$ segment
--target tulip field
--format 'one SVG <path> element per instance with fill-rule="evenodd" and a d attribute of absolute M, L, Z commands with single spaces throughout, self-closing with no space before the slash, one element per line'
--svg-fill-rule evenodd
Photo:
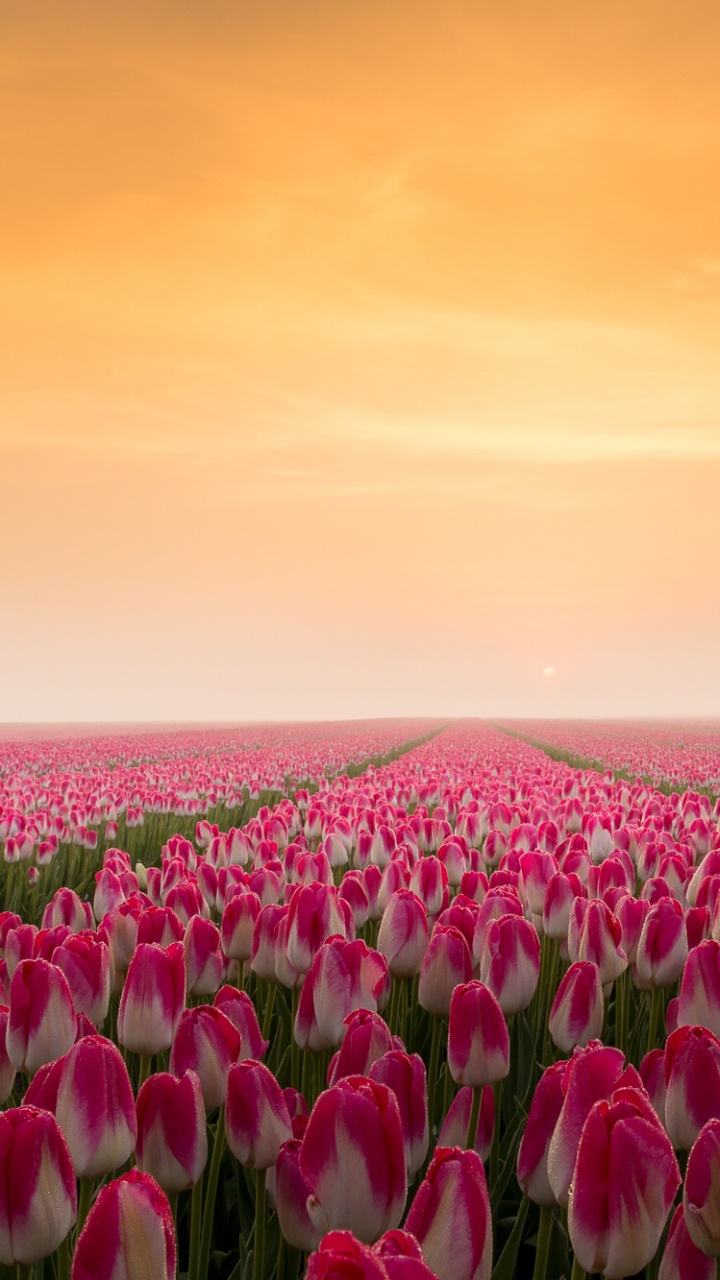
<path fill-rule="evenodd" d="M 41 1280 L 486 1280 L 646 1276 L 650 1280 L 712 1280 L 720 1269 L 720 727 L 423 720 L 6 736 L 0 744 L 0 1277 Z"/>

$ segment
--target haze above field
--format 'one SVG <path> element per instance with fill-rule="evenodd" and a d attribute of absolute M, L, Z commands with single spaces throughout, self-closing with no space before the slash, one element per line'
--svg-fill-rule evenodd
<path fill-rule="evenodd" d="M 417 0 L 410 2 L 185 0 L 70 0 L 58 6 L 7 0 L 0 15 L 5 198 L 0 207 L 0 582 L 0 721 L 214 721 L 415 715 L 720 716 L 720 236 L 718 232 L 720 10 L 714 0 L 592 4 Z"/>

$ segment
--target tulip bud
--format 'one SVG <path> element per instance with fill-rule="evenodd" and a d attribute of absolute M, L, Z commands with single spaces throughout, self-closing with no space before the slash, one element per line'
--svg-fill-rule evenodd
<path fill-rule="evenodd" d="M 602 1099 L 593 1104 L 583 1125 L 569 1198 L 568 1229 L 576 1259 L 587 1273 L 602 1271 L 609 1280 L 620 1280 L 641 1270 L 655 1256 L 670 1208 L 681 1180 L 678 1164 L 671 1144 L 643 1092 L 627 1089 L 614 1101 Z"/>
<path fill-rule="evenodd" d="M 223 959 L 220 948 L 220 932 L 214 924 L 198 915 L 194 915 L 188 922 L 184 936 L 185 959 L 187 978 L 187 994 L 193 996 L 215 995 L 222 981 Z"/>
<path fill-rule="evenodd" d="M 678 1010 L 678 1025 L 702 1025 L 712 1032 L 714 1036 L 720 1037 L 720 942 L 708 938 L 689 952 L 684 968 L 680 988 Z"/>
<path fill-rule="evenodd" d="M 359 1240 L 348 1230 L 333 1230 L 324 1236 L 320 1243 L 318 1250 L 310 1255 L 303 1280 L 388 1280 L 388 1273 L 381 1259 L 366 1245 Z"/>
<path fill-rule="evenodd" d="M 69 1150 L 55 1116 L 34 1106 L 26 1105 L 0 1113 L 0 1163 L 3 1173 L 0 1183 L 0 1262 L 7 1266 L 18 1263 L 27 1265 L 50 1255 L 67 1236 L 77 1217 L 76 1181 Z"/>
<path fill-rule="evenodd" d="M 259 1060 L 263 1058 L 270 1042 L 263 1039 L 260 1030 L 255 1007 L 248 993 L 225 984 L 218 992 L 214 1001 L 214 1007 L 218 1008 L 229 1019 L 239 1032 L 241 1037 L 240 1051 L 237 1060 L 242 1061 L 248 1058 Z"/>
<path fill-rule="evenodd" d="M 425 1178 L 416 1193 L 405 1223 L 405 1229 L 416 1237 L 422 1249 L 424 1261 L 439 1280 L 489 1280 L 492 1269 L 492 1227 L 488 1191 L 483 1165 L 476 1151 L 437 1147 Z"/>
<path fill-rule="evenodd" d="M 54 965 L 43 959 L 28 959 L 20 962 L 13 975 L 10 987 L 10 1002 L 6 1041 L 8 1057 L 17 1070 L 26 1070 L 33 1074 L 43 1065 L 64 1054 L 74 1044 L 76 1033 L 76 1019 L 70 989 L 63 973 Z"/>
<path fill-rule="evenodd" d="M 246 1167 L 264 1170 L 275 1164 L 282 1144 L 292 1138 L 291 1124 L 286 1100 L 275 1077 L 262 1063 L 249 1059 L 231 1067 L 228 1078 L 225 1124 L 228 1144 L 235 1157 Z"/>
<path fill-rule="evenodd" d="M 302 1141 L 294 1138 L 283 1143 L 279 1150 L 272 1180 L 273 1169 L 268 1170 L 268 1194 L 275 1207 L 282 1235 L 291 1247 L 307 1252 L 317 1248 L 322 1235 L 313 1224 L 307 1211 L 307 1202 L 311 1192 L 300 1171 L 299 1158 Z"/>
<path fill-rule="evenodd" d="M 495 995 L 505 1016 L 509 1017 L 529 1006 L 538 983 L 540 964 L 540 945 L 538 935 L 532 924 L 526 919 L 512 915 L 506 915 L 489 922 L 486 928 L 479 957 L 481 979 Z"/>
<path fill-rule="evenodd" d="M 448 877 L 446 869 L 435 857 L 423 857 L 417 862 L 412 871 L 408 888 L 418 896 L 424 905 L 429 916 L 436 917 L 448 905 L 449 899 Z"/>
<path fill-rule="evenodd" d="M 167 1197 L 158 1184 L 150 1175 L 138 1169 L 134 1169 L 102 1188 L 90 1211 L 76 1246 L 72 1265 L 71 1280 L 105 1280 L 176 1280 L 176 1249 L 173 1219 Z"/>
<path fill-rule="evenodd" d="M 548 1154 L 548 1176 L 551 1188 L 559 1204 L 566 1208 L 568 1192 L 572 1179 L 582 1129 L 591 1107 L 598 1100 L 610 1098 L 614 1091 L 628 1084 L 643 1086 L 638 1074 L 631 1066 L 624 1070 L 624 1056 L 619 1049 L 604 1046 L 600 1041 L 591 1041 L 587 1047 L 576 1049 L 567 1065 L 562 1079 L 564 1095 L 563 1104 L 552 1137 Z"/>
<path fill-rule="evenodd" d="M 473 1095 L 473 1090 L 469 1087 L 461 1087 L 456 1094 L 441 1125 L 436 1146 L 466 1148 L 470 1123 Z M 488 1159 L 492 1146 L 495 1117 L 494 1092 L 491 1085 L 486 1085 L 482 1091 L 477 1132 L 473 1148 L 484 1162 Z"/>
<path fill-rule="evenodd" d="M 567 1062 L 557 1062 L 547 1068 L 540 1079 L 533 1095 L 517 1158 L 517 1180 L 524 1194 L 532 1201 L 540 1206 L 551 1207 L 557 1203 L 556 1196 L 550 1184 L 548 1173 L 548 1160 L 551 1141 L 564 1101 L 563 1083 Z"/>
<path fill-rule="evenodd" d="M 346 932 L 336 893 L 333 887 L 319 884 L 300 885 L 293 895 L 288 914 L 287 952 L 290 963 L 300 973 L 307 973 L 314 957 L 323 942 L 335 934 L 345 936 Z"/>
<path fill-rule="evenodd" d="M 667 1130 L 674 1147 L 679 1150 L 690 1150 L 700 1131 L 709 1119 L 720 1117 L 720 1041 L 703 1026 L 681 1026 L 668 1037 L 665 1050 L 665 1083 L 666 1087 L 665 1114 Z"/>
<path fill-rule="evenodd" d="M 604 1015 L 603 995 L 598 966 L 588 961 L 579 961 L 569 967 L 558 987 L 548 1021 L 549 1030 L 554 1043 L 561 1052 L 569 1053 L 578 1045 L 584 1047 L 593 1039 L 601 1037 Z"/>
<path fill-rule="evenodd" d="M 430 1013 L 445 1015 L 449 1013 L 452 992 L 458 984 L 470 982 L 472 974 L 472 957 L 465 936 L 455 927 L 437 926 L 434 930 L 420 970 L 418 993 L 418 1003 Z"/>
<path fill-rule="evenodd" d="M 401 1118 L 395 1094 L 388 1087 L 356 1075 L 343 1080 L 320 1095 L 311 1113 L 300 1153 L 300 1170 L 311 1191 L 307 1204 L 308 1213 L 315 1227 L 322 1232 L 338 1228 L 350 1229 L 363 1242 L 371 1244 L 389 1229 L 399 1226 L 407 1196 L 407 1179 Z"/>
<path fill-rule="evenodd" d="M 696 1247 L 688 1231 L 682 1206 L 680 1204 L 673 1215 L 658 1274 L 658 1280 L 715 1280 L 715 1262 Z"/>
<path fill-rule="evenodd" d="M 53 955 L 53 962 L 65 974 L 71 993 L 76 1014 L 84 1013 L 97 1028 L 102 1027 L 108 1012 L 113 976 L 108 946 L 90 931 L 69 936 Z"/>
<path fill-rule="evenodd" d="M 621 945 L 622 930 L 619 922 L 603 901 L 576 899 L 571 911 L 568 938 L 568 951 L 571 961 L 588 960 L 598 965 L 603 986 L 615 980 L 627 967 L 627 957 Z"/>
<path fill-rule="evenodd" d="M 7 1006 L 0 1004 L 0 1106 L 3 1106 L 10 1096 L 14 1087 L 16 1075 L 16 1068 L 7 1055 L 6 1041 L 7 1028 L 9 1017 L 9 1010 Z"/>
<path fill-rule="evenodd" d="M 228 1074 L 231 1066 L 237 1061 L 240 1050 L 240 1033 L 220 1009 L 213 1006 L 200 1006 L 183 1011 L 172 1045 L 169 1062 L 170 1073 L 179 1078 L 190 1070 L 196 1072 L 200 1080 L 206 1111 L 211 1111 L 225 1104 Z"/>
<path fill-rule="evenodd" d="M 398 979 L 407 978 L 419 973 L 429 942 L 426 908 L 420 898 L 409 889 L 401 889 L 392 895 L 383 913 L 377 940 L 378 951 L 386 957 L 391 975 Z"/>
<path fill-rule="evenodd" d="M 258 895 L 249 890 L 233 893 L 226 903 L 222 914 L 221 931 L 222 949 L 227 959 L 235 959 L 241 962 L 249 960 L 252 952 L 255 923 L 263 907 Z"/>
<path fill-rule="evenodd" d="M 642 928 L 637 950 L 635 979 L 639 989 L 652 990 L 660 989 L 672 985 L 681 977 L 688 954 L 687 938 L 682 907 L 674 899 L 662 899 L 650 908 Z"/>
<path fill-rule="evenodd" d="M 689 1153 L 683 1195 L 683 1208 L 687 1229 L 694 1244 L 704 1254 L 715 1258 L 720 1257 L 720 1119 L 715 1118 L 708 1121 L 701 1130 Z"/>
<path fill-rule="evenodd" d="M 370 1075 L 373 1064 L 394 1048 L 393 1038 L 387 1025 L 380 1015 L 371 1011 L 360 1009 L 352 1012 L 344 1021 L 342 1045 L 334 1061 L 330 1083 L 335 1084 L 339 1079 L 355 1075 Z"/>
<path fill-rule="evenodd" d="M 179 1078 L 166 1073 L 155 1073 L 146 1080 L 139 1091 L 137 1101 L 137 1130 L 136 1159 L 138 1168 L 153 1176 L 167 1196 L 173 1196 L 194 1186 L 202 1175 L 207 1161 L 208 1152 L 205 1109 L 199 1077 L 192 1069 Z"/>
<path fill-rule="evenodd" d="M 112 1042 L 98 1035 L 90 1035 L 77 1042 L 61 1060 L 54 1113 L 66 1139 L 77 1176 L 81 1178 L 101 1177 L 113 1172 L 123 1164 L 133 1152 L 137 1130 L 134 1098 L 128 1072 L 119 1050 Z"/>
<path fill-rule="evenodd" d="M 182 943 L 173 943 L 165 949 L 154 942 L 137 945 L 129 966 L 120 1002 L 117 1024 L 118 1041 L 126 1048 L 146 1057 L 170 1048 L 185 1004 L 185 974 L 184 949 Z"/>
<path fill-rule="evenodd" d="M 397 1098 L 402 1128 L 408 1181 L 412 1181 L 424 1162 L 429 1148 L 429 1130 L 426 1074 L 424 1062 L 418 1054 L 409 1054 L 400 1050 L 390 1050 L 375 1060 L 366 1073 L 369 1078 L 390 1088 Z M 467 1134 L 467 1122 L 464 1130 Z"/>
<path fill-rule="evenodd" d="M 448 1066 L 453 1079 L 459 1084 L 475 1087 L 491 1084 L 505 1077 L 509 1071 L 509 1033 L 501 1007 L 491 989 L 480 982 L 472 981 L 455 987 L 450 1003 L 448 1041 Z"/>

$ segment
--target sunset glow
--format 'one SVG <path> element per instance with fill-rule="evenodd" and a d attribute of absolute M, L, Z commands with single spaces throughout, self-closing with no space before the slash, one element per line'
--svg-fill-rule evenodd
<path fill-rule="evenodd" d="M 61 6 L 8 0 L 0 16 L 5 197 L 0 208 L 0 567 L 4 604 L 0 646 L 0 721 L 314 719 L 384 716 L 720 716 L 720 164 L 720 10 L 714 0 L 595 4 L 342 0 L 219 0 L 71 1 Z"/>

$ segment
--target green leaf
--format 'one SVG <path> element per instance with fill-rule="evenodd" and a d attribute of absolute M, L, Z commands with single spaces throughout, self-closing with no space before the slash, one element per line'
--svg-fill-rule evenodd
<path fill-rule="evenodd" d="M 529 1206 L 528 1197 L 523 1197 L 512 1231 L 492 1272 L 491 1280 L 515 1280 L 517 1259 Z"/>

